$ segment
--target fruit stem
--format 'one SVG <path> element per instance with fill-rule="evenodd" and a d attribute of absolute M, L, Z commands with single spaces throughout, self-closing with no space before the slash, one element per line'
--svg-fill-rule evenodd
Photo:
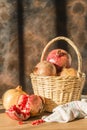
<path fill-rule="evenodd" d="M 22 86 L 19 85 L 15 88 L 18 90 L 22 90 Z"/>

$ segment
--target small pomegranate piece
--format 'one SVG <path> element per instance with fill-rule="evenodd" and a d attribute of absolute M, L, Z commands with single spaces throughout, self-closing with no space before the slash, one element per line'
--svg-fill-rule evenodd
<path fill-rule="evenodd" d="M 44 106 L 45 102 L 44 99 L 39 96 L 35 95 L 31 95 L 29 96 L 30 108 L 30 112 L 31 116 L 35 116 L 38 115 L 44 111 Z"/>
<path fill-rule="evenodd" d="M 41 124 L 45 122 L 43 119 L 39 119 L 34 121 L 33 120 L 32 125 L 37 125 Z"/>
<path fill-rule="evenodd" d="M 70 54 L 66 51 L 62 49 L 55 49 L 50 52 L 49 53 L 46 59 L 48 61 L 54 64 L 57 68 L 58 72 L 60 72 L 61 71 L 63 67 L 69 68 L 71 65 L 71 58 Z"/>

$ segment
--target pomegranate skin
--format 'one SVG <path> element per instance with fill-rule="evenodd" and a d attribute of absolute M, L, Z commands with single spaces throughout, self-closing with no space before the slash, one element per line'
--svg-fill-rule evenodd
<path fill-rule="evenodd" d="M 66 51 L 62 49 L 55 49 L 50 52 L 49 53 L 46 59 L 48 61 L 52 63 L 56 66 L 58 72 L 59 71 L 60 72 L 64 66 L 65 67 L 67 68 L 71 67 L 71 59 L 72 61 L 70 54 Z"/>
<path fill-rule="evenodd" d="M 42 97 L 32 94 L 32 96 L 31 94 L 29 98 L 30 104 L 30 112 L 31 116 L 33 116 L 40 115 L 44 110 L 45 101 Z"/>

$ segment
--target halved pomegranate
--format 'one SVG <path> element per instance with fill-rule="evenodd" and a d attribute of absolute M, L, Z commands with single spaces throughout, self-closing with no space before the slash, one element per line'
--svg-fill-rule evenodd
<path fill-rule="evenodd" d="M 26 120 L 31 116 L 35 116 L 39 114 L 43 111 L 43 102 L 41 98 L 42 97 L 40 97 L 36 95 L 28 95 L 24 94 L 19 97 L 17 105 L 15 105 L 11 106 L 8 110 L 6 110 L 7 115 L 11 118 L 15 120 Z"/>

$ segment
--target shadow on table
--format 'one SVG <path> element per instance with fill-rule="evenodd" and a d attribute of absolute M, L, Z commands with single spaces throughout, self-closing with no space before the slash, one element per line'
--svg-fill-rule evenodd
<path fill-rule="evenodd" d="M 5 109 L 0 109 L 0 113 L 4 113 L 5 111 Z"/>

